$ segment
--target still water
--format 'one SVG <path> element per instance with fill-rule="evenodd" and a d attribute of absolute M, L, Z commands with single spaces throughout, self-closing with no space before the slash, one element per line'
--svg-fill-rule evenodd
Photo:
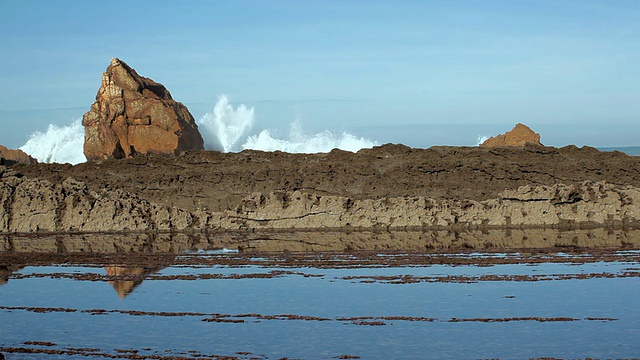
<path fill-rule="evenodd" d="M 431 252 L 401 251 L 245 252 L 237 248 L 179 249 L 172 253 L 113 253 L 102 256 L 66 252 L 40 253 L 3 252 L 4 285 L 0 285 L 0 350 L 7 359 L 96 358 L 168 359 L 172 358 L 309 359 L 356 358 L 368 359 L 585 358 L 635 358 L 640 357 L 640 251 L 609 249 L 496 252 L 469 251 Z"/>

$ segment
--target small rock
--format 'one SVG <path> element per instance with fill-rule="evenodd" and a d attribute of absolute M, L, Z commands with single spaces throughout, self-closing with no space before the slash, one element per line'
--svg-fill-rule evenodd
<path fill-rule="evenodd" d="M 507 146 L 516 147 L 522 147 L 526 144 L 542 145 L 540 142 L 540 134 L 536 133 L 524 124 L 518 123 L 512 130 L 504 134 L 497 135 L 496 137 L 491 137 L 485 141 L 479 146 L 484 147 L 503 147 Z"/>
<path fill-rule="evenodd" d="M 25 164 L 36 164 L 37 160 L 33 158 L 20 149 L 13 150 L 6 147 L 0 144 L 0 165 Z"/>

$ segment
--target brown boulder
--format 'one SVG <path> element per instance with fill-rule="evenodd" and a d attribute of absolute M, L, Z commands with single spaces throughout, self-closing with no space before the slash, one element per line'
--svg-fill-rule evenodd
<path fill-rule="evenodd" d="M 503 146 L 521 147 L 527 144 L 543 145 L 540 142 L 540 135 L 531 130 L 528 126 L 519 123 L 510 131 L 495 137 L 491 137 L 482 143 L 480 146 L 485 147 L 505 147 Z"/>
<path fill-rule="evenodd" d="M 0 165 L 10 165 L 18 163 L 19 164 L 33 164 L 37 163 L 37 160 L 33 158 L 20 149 L 13 150 L 6 147 L 0 144 Z"/>
<path fill-rule="evenodd" d="M 193 117 L 183 104 L 172 99 L 168 90 L 161 84 L 137 74 L 135 70 L 119 59 L 113 58 L 102 77 L 102 82 L 91 108 L 83 117 L 82 123 L 85 128 L 84 154 L 88 160 L 94 160 L 110 158 L 126 158 L 138 153 L 152 153 L 176 154 L 188 150 L 204 150 L 203 141 Z"/>

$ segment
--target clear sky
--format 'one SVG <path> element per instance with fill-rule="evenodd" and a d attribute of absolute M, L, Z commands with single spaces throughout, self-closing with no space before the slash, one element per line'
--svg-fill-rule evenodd
<path fill-rule="evenodd" d="M 632 0 L 379 1 L 375 0 L 230 1 L 54 1 L 2 0 L 0 8 L 0 143 L 14 148 L 22 145 L 34 130 L 46 130 L 48 123 L 67 124 L 88 110 L 100 84 L 100 77 L 112 57 L 119 57 L 142 74 L 166 85 L 175 99 L 186 104 L 197 119 L 213 107 L 218 96 L 226 93 L 233 104 L 255 107 L 256 129 L 285 129 L 297 117 L 306 131 L 343 130 L 383 143 L 396 142 L 422 147 L 440 144 L 473 145 L 479 135 L 494 135 L 510 129 L 520 121 L 542 134 L 542 143 L 555 146 L 570 144 L 600 146 L 640 145 L 640 1 Z"/>

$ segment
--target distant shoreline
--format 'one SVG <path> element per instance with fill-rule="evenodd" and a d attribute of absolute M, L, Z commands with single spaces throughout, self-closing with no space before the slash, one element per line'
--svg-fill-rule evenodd
<path fill-rule="evenodd" d="M 623 147 L 598 147 L 599 150 L 608 152 L 611 151 L 619 151 L 627 154 L 633 156 L 640 156 L 640 146 L 627 146 Z"/>

